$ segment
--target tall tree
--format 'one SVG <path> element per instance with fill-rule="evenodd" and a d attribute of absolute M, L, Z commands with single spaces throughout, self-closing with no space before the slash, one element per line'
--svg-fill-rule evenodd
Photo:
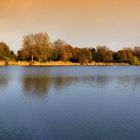
<path fill-rule="evenodd" d="M 32 34 L 25 36 L 23 42 L 23 46 L 21 50 L 20 51 L 20 55 L 23 59 L 28 60 L 46 61 L 49 60 L 51 57 L 51 52 L 50 54 L 52 47 L 52 46 L 51 42 L 47 33 L 38 33 L 36 34 Z"/>

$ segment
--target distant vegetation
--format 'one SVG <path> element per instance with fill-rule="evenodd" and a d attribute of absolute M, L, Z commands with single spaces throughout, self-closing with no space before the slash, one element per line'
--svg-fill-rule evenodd
<path fill-rule="evenodd" d="M 108 62 L 115 63 L 128 63 L 132 65 L 140 65 L 140 47 L 136 47 L 132 49 L 130 48 L 126 48 L 115 52 L 109 49 L 108 47 L 104 46 L 97 46 L 97 48 L 89 48 L 87 47 L 83 48 L 75 47 L 69 44 L 64 41 L 59 39 L 54 42 L 51 42 L 49 37 L 47 33 L 38 33 L 36 34 L 32 34 L 25 36 L 24 36 L 22 48 L 15 55 L 14 53 L 9 47 L 6 43 L 1 42 L 0 45 L 0 60 L 5 62 L 12 61 L 29 61 L 31 62 L 36 61 L 40 62 L 55 61 L 68 61 L 76 63 L 85 64 L 92 62 L 92 61 L 99 62 L 110 63 Z"/>
<path fill-rule="evenodd" d="M 2 60 L 6 61 L 15 60 L 16 58 L 16 56 L 12 50 L 10 50 L 9 46 L 5 43 L 4 42 L 0 42 L 0 60 L 4 61 Z"/>

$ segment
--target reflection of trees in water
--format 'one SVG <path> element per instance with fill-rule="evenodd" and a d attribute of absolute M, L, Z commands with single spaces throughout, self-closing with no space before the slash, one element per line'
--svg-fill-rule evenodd
<path fill-rule="evenodd" d="M 130 87 L 131 86 L 133 88 L 140 86 L 140 76 L 136 75 L 127 75 L 123 76 L 118 76 L 117 79 L 117 83 L 121 86 L 126 87 Z"/>
<path fill-rule="evenodd" d="M 135 86 L 140 85 L 140 76 L 134 76 L 134 84 Z"/>
<path fill-rule="evenodd" d="M 33 74 L 27 75 L 26 74 L 22 77 L 22 81 L 24 92 L 24 94 L 27 96 L 40 97 L 47 97 L 52 87 L 53 88 L 54 88 L 56 92 L 56 93 L 60 93 L 60 91 L 74 85 L 75 86 L 84 86 L 86 85 L 91 87 L 92 88 L 96 87 L 101 88 L 105 88 L 110 85 L 113 86 L 112 84 L 113 82 L 121 87 L 126 86 L 134 87 L 139 85 L 140 83 L 140 77 L 131 75 L 127 76 L 126 75 L 122 76 L 97 75 L 93 76 L 90 75 L 86 76 L 75 76 L 67 75 L 69 76 L 64 75 L 54 76 L 56 75 L 51 75 L 45 76 L 47 75 L 42 75 L 36 74 L 38 75 L 31 75 Z M 0 78 L 0 83 L 2 82 Z M 74 90 L 73 88 L 72 90 Z"/>
<path fill-rule="evenodd" d="M 66 88 L 66 87 L 71 85 L 73 83 L 74 79 L 69 77 L 62 77 L 64 76 L 56 77 L 42 76 L 36 75 L 25 75 L 22 79 L 23 86 L 24 92 L 25 95 L 28 96 L 41 97 L 48 96 L 50 88 L 51 88 L 51 86 L 55 88 L 56 90 L 60 90 Z"/>
<path fill-rule="evenodd" d="M 8 80 L 9 80 L 7 76 L 5 77 L 1 75 L 0 76 L 0 88 L 5 88 L 8 84 Z"/>
<path fill-rule="evenodd" d="M 6 67 L 0 67 L 0 88 L 4 88 L 5 89 L 10 81 L 11 79 L 10 80 L 9 69 Z"/>
<path fill-rule="evenodd" d="M 95 85 L 101 87 L 105 87 L 110 84 L 111 81 L 112 83 L 113 77 L 111 76 L 103 75 L 99 75 L 95 77 L 95 83 L 96 81 Z"/>
<path fill-rule="evenodd" d="M 93 85 L 100 86 L 104 86 L 108 85 L 111 81 L 111 77 L 107 76 L 79 76 L 75 77 L 77 76 L 73 77 L 72 76 L 64 77 L 66 76 L 62 76 L 60 77 L 54 78 L 53 83 L 54 85 L 57 90 L 60 90 L 67 87 L 68 86 L 79 84 L 93 86 Z"/>
<path fill-rule="evenodd" d="M 62 76 L 58 76 L 60 77 L 53 77 L 52 80 L 53 78 L 52 83 L 53 85 L 56 90 L 59 91 L 68 87 L 72 85 L 73 85 L 74 82 L 76 82 L 76 78 L 72 77 Z"/>
<path fill-rule="evenodd" d="M 36 75 L 26 75 L 22 78 L 24 93 L 27 97 L 28 96 L 41 97 L 48 96 L 48 91 L 50 86 L 50 82 L 51 82 L 49 78 L 44 76 L 38 76 L 40 75 L 34 76 Z"/>
<path fill-rule="evenodd" d="M 58 91 L 62 90 L 73 85 L 79 84 L 92 86 L 94 84 L 96 86 L 105 86 L 109 84 L 110 81 L 111 83 L 111 77 L 107 76 L 76 76 L 46 76 L 40 75 L 42 76 L 36 75 L 26 75 L 22 78 L 24 93 L 26 96 L 41 97 L 48 96 L 50 88 L 52 87 Z"/>

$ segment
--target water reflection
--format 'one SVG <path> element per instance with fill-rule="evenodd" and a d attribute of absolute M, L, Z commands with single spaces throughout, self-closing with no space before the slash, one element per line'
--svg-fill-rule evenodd
<path fill-rule="evenodd" d="M 74 76 L 76 77 L 70 76 L 62 76 L 58 77 L 54 77 L 50 79 L 52 79 L 52 84 L 57 91 L 60 91 L 67 88 L 68 87 L 77 86 L 75 85 L 79 84 L 82 85 L 80 84 L 85 84 L 85 86 L 88 85 L 94 81 L 94 77 L 92 76 L 93 77 L 86 76 L 78 77 Z"/>
<path fill-rule="evenodd" d="M 9 80 L 10 82 L 9 75 L 9 71 L 7 69 L 6 71 L 4 67 L 0 67 L 0 88 L 5 88 L 8 84 Z"/>
<path fill-rule="evenodd" d="M 6 87 L 8 84 L 8 77 L 5 77 L 1 76 L 0 79 L 0 88 Z"/>
<path fill-rule="evenodd" d="M 140 86 L 140 75 L 126 75 L 122 76 L 117 76 L 116 78 L 116 82 L 119 86 L 129 88 L 129 87 L 134 88 Z"/>
<path fill-rule="evenodd" d="M 52 89 L 54 89 L 57 91 L 56 94 L 59 93 L 64 89 L 68 88 L 72 88 L 72 86 L 76 86 L 77 84 L 80 86 L 88 86 L 91 88 L 95 88 L 93 87 L 100 88 L 106 88 L 111 85 L 113 88 L 113 86 L 128 87 L 130 86 L 134 88 L 140 85 L 140 76 L 106 76 L 108 75 L 102 76 L 81 76 L 83 77 L 75 76 L 76 77 L 70 76 L 57 76 L 49 75 L 51 76 L 41 75 L 24 75 L 22 78 L 22 83 L 24 91 L 25 96 L 38 97 L 47 97 Z"/>
<path fill-rule="evenodd" d="M 94 139 L 98 140 L 101 139 L 106 140 L 115 138 L 121 140 L 125 139 L 130 140 L 134 139 L 139 140 L 140 134 L 139 135 L 140 127 L 140 111 L 139 107 L 140 99 L 139 89 L 140 85 L 140 70 L 136 67 L 129 67 L 129 69 L 124 67 L 52 67 L 48 68 L 44 67 L 7 67 L 0 69 L 0 93 L 5 93 L 0 95 L 0 140 L 4 140 L 17 139 L 21 140 L 32 139 L 42 140 L 43 139 L 52 140 L 56 139 L 61 140 L 66 139 L 83 140 L 88 139 L 92 140 Z"/>
<path fill-rule="evenodd" d="M 103 77 L 85 76 L 80 77 L 66 76 L 50 76 L 36 75 L 32 74 L 34 75 L 24 75 L 22 78 L 22 83 L 24 91 L 25 96 L 42 97 L 47 97 L 50 91 L 50 90 L 54 88 L 56 91 L 60 93 L 62 90 L 74 85 L 79 84 L 85 85 L 90 85 L 97 84 L 103 86 L 107 85 L 112 80 L 108 80 L 112 77 L 106 77 L 108 76 Z M 100 78 L 101 80 L 98 79 Z"/>
<path fill-rule="evenodd" d="M 22 77 L 22 82 L 25 96 L 29 96 L 40 97 L 44 97 L 46 96 L 47 98 L 49 90 L 50 86 L 51 83 L 50 78 L 43 76 L 28 75 L 24 75 L 26 76 Z"/>
<path fill-rule="evenodd" d="M 62 90 L 67 88 L 71 88 L 73 91 L 72 86 L 76 86 L 78 84 L 80 86 L 92 86 L 90 87 L 98 86 L 103 88 L 108 85 L 110 84 L 110 83 L 113 79 L 113 77 L 109 76 L 80 76 L 82 77 L 76 76 L 57 76 L 49 75 L 51 76 L 41 75 L 24 75 L 22 78 L 22 83 L 24 91 L 25 96 L 40 97 L 47 97 L 51 90 L 54 89 L 55 89 L 56 93 L 61 93 Z"/>

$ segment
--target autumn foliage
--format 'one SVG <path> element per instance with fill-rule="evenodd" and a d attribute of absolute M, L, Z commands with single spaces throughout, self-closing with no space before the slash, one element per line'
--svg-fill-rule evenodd
<path fill-rule="evenodd" d="M 87 64 L 93 61 L 97 62 L 112 63 L 128 63 L 132 65 L 139 65 L 140 63 L 140 47 L 136 47 L 132 49 L 128 48 L 123 49 L 116 52 L 112 51 L 108 47 L 104 46 L 98 46 L 95 48 L 87 48 L 89 47 L 82 48 L 74 46 L 71 45 L 60 39 L 57 40 L 53 42 L 51 42 L 49 35 L 46 33 L 38 33 L 34 34 L 31 34 L 24 36 L 23 40 L 23 44 L 21 48 L 17 53 L 17 55 L 15 55 L 13 51 L 11 51 L 8 45 L 2 42 L 0 44 L 0 60 L 9 61 L 9 60 L 22 61 L 32 61 L 30 62 L 36 61 L 40 62 L 55 61 L 68 61 L 76 63 L 85 64 Z"/>

